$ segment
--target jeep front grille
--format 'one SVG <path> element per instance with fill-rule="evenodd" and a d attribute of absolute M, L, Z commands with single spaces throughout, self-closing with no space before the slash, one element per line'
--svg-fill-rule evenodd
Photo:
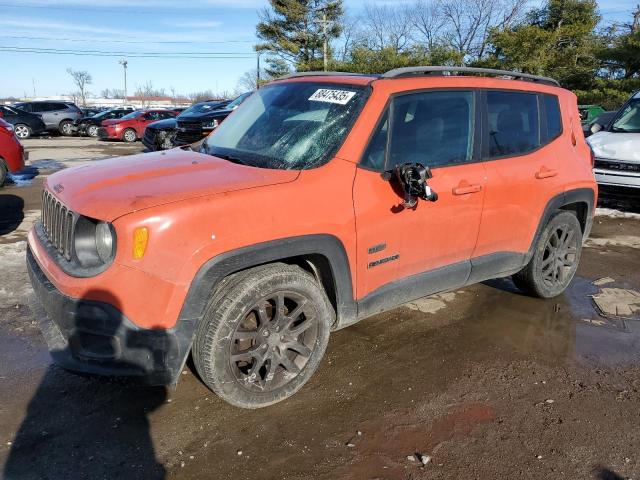
<path fill-rule="evenodd" d="M 48 240 L 55 249 L 69 261 L 71 258 L 74 224 L 74 215 L 72 211 L 67 208 L 48 191 L 44 189 L 42 200 L 42 223 L 44 231 Z"/>
<path fill-rule="evenodd" d="M 640 164 L 627 162 L 622 162 L 611 160 L 596 158 L 595 160 L 594 167 L 600 169 L 607 170 L 611 170 L 625 172 L 629 172 L 640 173 Z"/>

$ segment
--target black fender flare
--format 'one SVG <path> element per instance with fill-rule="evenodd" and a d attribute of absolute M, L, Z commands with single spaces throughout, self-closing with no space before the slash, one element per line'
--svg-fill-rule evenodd
<path fill-rule="evenodd" d="M 588 237 L 592 227 L 596 197 L 595 191 L 590 188 L 580 188 L 566 191 L 555 196 L 548 202 L 544 210 L 540 221 L 533 238 L 526 258 L 525 265 L 533 254 L 536 245 L 543 230 L 547 224 L 554 212 L 567 205 L 581 202 L 587 204 L 587 210 L 585 215 L 583 233 L 583 241 Z"/>
<path fill-rule="evenodd" d="M 318 255 L 325 257 L 331 269 L 336 298 L 337 324 L 343 324 L 356 317 L 356 304 L 353 298 L 353 282 L 347 254 L 341 241 L 335 236 L 328 234 L 314 234 L 274 240 L 240 248 L 217 255 L 202 265 L 193 279 L 183 305 L 178 321 L 195 325 L 203 315 L 210 295 L 222 279 L 233 273 L 264 264 L 299 256 Z"/>

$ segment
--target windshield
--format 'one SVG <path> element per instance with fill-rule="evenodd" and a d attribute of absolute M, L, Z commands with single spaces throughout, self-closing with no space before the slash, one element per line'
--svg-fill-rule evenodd
<path fill-rule="evenodd" d="M 125 120 L 137 118 L 139 116 L 145 112 L 135 111 L 133 112 L 128 114 L 120 118 L 120 120 Z"/>
<path fill-rule="evenodd" d="M 632 100 L 618 115 L 611 127 L 611 132 L 628 133 L 640 133 L 640 99 L 636 100 Z"/>
<path fill-rule="evenodd" d="M 364 104 L 367 90 L 362 86 L 296 82 L 275 84 L 262 88 L 250 97 L 225 121 L 208 138 L 203 147 L 204 152 L 240 163 L 263 168 L 282 169 L 306 169 L 318 167 L 326 162 L 335 154 Z"/>
<path fill-rule="evenodd" d="M 222 102 L 216 101 L 217 102 L 201 103 L 193 105 L 182 112 L 181 115 L 186 115 L 196 113 L 204 113 L 220 108 Z"/>
<path fill-rule="evenodd" d="M 236 108 L 240 105 L 250 96 L 252 92 L 247 92 L 235 98 L 232 102 L 228 104 L 225 108 L 226 109 L 232 110 Z"/>

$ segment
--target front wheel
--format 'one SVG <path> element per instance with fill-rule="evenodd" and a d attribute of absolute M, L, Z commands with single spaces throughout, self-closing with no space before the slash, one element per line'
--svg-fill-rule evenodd
<path fill-rule="evenodd" d="M 582 231 L 579 221 L 572 212 L 559 210 L 553 215 L 543 230 L 536 243 L 533 255 L 526 267 L 512 277 L 518 288 L 531 295 L 543 298 L 552 298 L 562 293 L 568 286 L 576 273 L 581 255 L 582 243 Z"/>
<path fill-rule="evenodd" d="M 21 140 L 28 139 L 32 134 L 33 133 L 31 128 L 27 125 L 23 124 L 16 124 L 14 127 L 14 131 L 16 136 Z"/>
<path fill-rule="evenodd" d="M 91 137 L 97 137 L 98 135 L 98 126 L 94 125 L 90 125 L 88 126 L 87 126 L 85 132 L 86 130 L 87 135 Z"/>
<path fill-rule="evenodd" d="M 72 122 L 68 120 L 63 120 L 59 125 L 59 129 L 62 135 L 66 136 L 70 136 L 74 133 L 72 128 L 73 124 Z"/>
<path fill-rule="evenodd" d="M 298 267 L 281 264 L 272 264 L 244 271 L 227 278 L 210 300 L 205 314 L 198 327 L 193 347 L 194 363 L 203 381 L 217 394 L 231 404 L 245 408 L 260 408 L 279 402 L 294 394 L 306 383 L 317 368 L 325 352 L 335 313 L 324 291 L 313 276 Z"/>
<path fill-rule="evenodd" d="M 135 131 L 135 130 L 129 128 L 124 131 L 123 136 L 123 140 L 129 143 L 134 143 L 137 139 L 137 135 Z"/>

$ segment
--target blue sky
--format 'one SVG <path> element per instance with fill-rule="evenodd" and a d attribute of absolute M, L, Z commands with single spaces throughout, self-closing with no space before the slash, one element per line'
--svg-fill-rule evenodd
<path fill-rule="evenodd" d="M 70 50 L 87 50 L 112 53 L 129 52 L 128 87 L 130 95 L 136 87 L 150 80 L 158 88 L 175 87 L 177 92 L 185 93 L 206 90 L 234 90 L 241 74 L 255 67 L 255 56 L 252 52 L 259 10 L 268 4 L 266 0 L 93 0 L 0 0 L 0 47 L 7 47 Z M 119 56 L 81 56 L 10 52 L 0 49 L 0 96 L 32 95 L 34 87 L 38 96 L 65 94 L 75 89 L 66 68 L 89 71 L 94 78 L 90 91 L 96 94 L 105 88 L 122 88 L 122 67 L 118 64 Z M 600 0 L 600 9 L 606 22 L 627 20 L 638 0 Z M 346 9 L 354 14 L 367 3 L 395 4 L 412 0 L 345 0 Z M 219 53 L 222 58 L 210 59 L 180 58 L 180 52 L 199 53 Z M 174 53 L 177 58 L 136 58 L 131 55 L 143 52 Z"/>

